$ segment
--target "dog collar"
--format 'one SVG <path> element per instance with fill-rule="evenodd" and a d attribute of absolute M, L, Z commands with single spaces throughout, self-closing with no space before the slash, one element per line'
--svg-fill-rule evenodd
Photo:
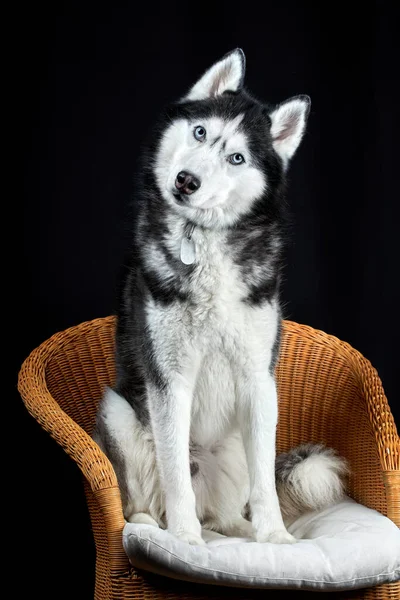
<path fill-rule="evenodd" d="M 189 221 L 186 225 L 181 243 L 180 256 L 182 263 L 186 265 L 190 265 L 194 263 L 196 256 L 196 249 L 194 241 L 192 238 L 193 233 L 196 226 L 195 224 Z"/>

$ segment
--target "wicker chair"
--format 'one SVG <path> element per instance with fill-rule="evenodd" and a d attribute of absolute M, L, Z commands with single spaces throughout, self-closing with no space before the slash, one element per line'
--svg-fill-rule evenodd
<path fill-rule="evenodd" d="M 35 349 L 21 366 L 19 377 L 19 390 L 28 410 L 45 430 L 59 443 L 78 465 L 84 476 L 85 491 L 91 519 L 96 548 L 96 573 L 95 600 L 156 598 L 160 599 L 266 598 L 287 596 L 287 591 L 246 590 L 186 583 L 141 572 L 131 567 L 122 546 L 123 518 L 120 495 L 115 474 L 110 463 L 91 437 L 97 406 L 105 385 L 112 383 L 114 376 L 114 344 L 115 318 L 109 317 L 83 323 L 55 335 Z M 394 421 L 378 375 L 368 360 L 346 343 L 315 329 L 285 320 L 280 359 L 277 368 L 277 375 L 280 403 L 278 435 L 278 450 L 283 451 L 305 441 L 323 442 L 334 447 L 349 460 L 352 472 L 348 484 L 348 492 L 357 501 L 379 511 L 400 525 L 400 444 Z M 331 593 L 332 598 L 400 599 L 400 582 L 345 594 Z M 291 592 L 295 598 L 318 597 L 319 593 Z"/>

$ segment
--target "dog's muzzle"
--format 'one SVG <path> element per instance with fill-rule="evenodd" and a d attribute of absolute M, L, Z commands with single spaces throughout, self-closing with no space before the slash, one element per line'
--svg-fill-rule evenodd
<path fill-rule="evenodd" d="M 191 195 L 199 189 L 201 185 L 200 179 L 191 173 L 186 171 L 182 171 L 178 173 L 175 182 L 175 186 L 179 193 L 180 194 Z"/>

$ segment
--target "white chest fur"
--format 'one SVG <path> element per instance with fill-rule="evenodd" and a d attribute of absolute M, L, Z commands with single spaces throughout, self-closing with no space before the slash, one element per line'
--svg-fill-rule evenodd
<path fill-rule="evenodd" d="M 243 309 L 243 301 L 247 294 L 247 289 L 237 265 L 233 262 L 231 250 L 227 243 L 225 234 L 218 232 L 195 229 L 192 236 L 196 249 L 196 266 L 189 281 L 190 292 L 201 313 L 209 319 L 216 313 L 218 319 L 223 320 L 212 325 L 219 328 L 225 320 L 234 321 L 240 320 Z"/>
<path fill-rule="evenodd" d="M 221 232 L 206 231 L 196 228 L 191 235 L 196 248 L 196 259 L 194 268 L 184 285 L 189 300 L 174 302 L 166 306 L 150 304 L 147 311 L 150 329 L 155 345 L 166 368 L 184 370 L 188 377 L 195 371 L 196 377 L 193 393 L 191 439 L 204 446 L 211 446 L 236 427 L 235 417 L 237 396 L 237 380 L 256 363 L 268 370 L 278 322 L 278 310 L 275 304 L 266 303 L 261 306 L 253 306 L 245 302 L 248 290 L 239 268 L 232 259 L 232 251 Z M 170 241 L 174 255 L 179 256 L 182 228 L 179 234 Z M 164 275 L 168 276 L 166 264 Z"/>

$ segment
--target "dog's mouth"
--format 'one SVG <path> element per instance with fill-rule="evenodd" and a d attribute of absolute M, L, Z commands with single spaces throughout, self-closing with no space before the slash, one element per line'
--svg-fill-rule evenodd
<path fill-rule="evenodd" d="M 200 205 L 194 206 L 190 204 L 190 196 L 186 194 L 179 192 L 175 190 L 171 192 L 178 205 L 185 205 L 189 207 L 191 206 L 196 209 L 205 210 L 210 209 L 217 206 L 216 199 L 214 195 Z"/>
<path fill-rule="evenodd" d="M 182 193 L 176 192 L 178 191 L 173 191 L 172 194 L 176 201 L 180 204 L 182 204 L 186 202 L 187 200 L 187 195 Z"/>

